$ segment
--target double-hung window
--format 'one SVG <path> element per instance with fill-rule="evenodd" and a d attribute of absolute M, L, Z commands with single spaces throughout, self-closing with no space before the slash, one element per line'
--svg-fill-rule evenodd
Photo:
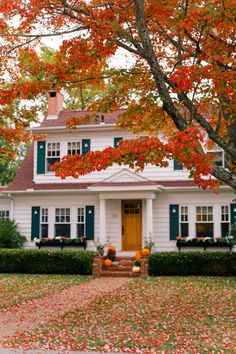
<path fill-rule="evenodd" d="M 3 220 L 8 220 L 10 216 L 9 215 L 9 210 L 0 210 L 0 219 Z"/>
<path fill-rule="evenodd" d="M 83 236 L 85 236 L 85 211 L 83 207 L 79 208 L 78 207 L 77 214 L 77 237 L 79 238 Z"/>
<path fill-rule="evenodd" d="M 70 208 L 56 208 L 55 211 L 55 236 L 61 236 L 70 237 L 71 228 L 70 221 Z"/>
<path fill-rule="evenodd" d="M 213 213 L 213 207 L 211 206 L 197 206 L 196 209 L 196 237 L 213 237 L 214 233 Z"/>
<path fill-rule="evenodd" d="M 227 205 L 222 205 L 221 208 L 221 237 L 226 237 L 229 231 L 229 224 L 230 226 L 229 219 L 229 206 Z"/>
<path fill-rule="evenodd" d="M 60 143 L 58 142 L 48 142 L 47 145 L 47 158 L 46 156 L 47 162 L 47 171 L 50 171 L 50 167 L 56 162 L 60 162 Z"/>
<path fill-rule="evenodd" d="M 44 238 L 48 237 L 48 208 L 42 208 L 41 211 L 41 227 L 40 225 L 41 231 L 41 237 Z"/>
<path fill-rule="evenodd" d="M 67 154 L 70 155 L 77 155 L 81 154 L 81 145 L 79 141 L 74 141 L 76 142 L 68 142 L 67 147 Z"/>
<path fill-rule="evenodd" d="M 180 233 L 181 237 L 188 237 L 189 235 L 189 225 L 188 210 L 188 206 L 181 206 L 180 211 Z"/>

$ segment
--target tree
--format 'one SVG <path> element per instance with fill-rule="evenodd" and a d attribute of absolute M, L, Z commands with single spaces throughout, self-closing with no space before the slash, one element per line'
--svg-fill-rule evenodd
<path fill-rule="evenodd" d="M 121 143 L 117 149 L 107 149 L 103 152 L 91 153 L 84 157 L 66 157 L 56 172 L 63 177 L 70 175 L 76 176 L 98 169 L 105 168 L 114 162 L 127 164 L 141 168 L 147 163 L 166 165 L 166 157 L 176 158 L 187 167 L 197 183 L 205 188 L 213 188 L 217 185 L 210 175 L 236 189 L 236 172 L 235 52 L 235 16 L 236 0 L 168 0 L 116 0 L 109 2 L 98 0 L 87 1 L 83 0 L 20 0 L 16 2 L 10 1 L 0 7 L 8 27 L 4 23 L 0 34 L 9 47 L 16 38 L 19 47 L 13 49 L 18 65 L 11 75 L 13 83 L 3 83 L 3 94 L 0 100 L 2 105 L 16 97 L 22 98 L 35 96 L 53 85 L 57 89 L 80 83 L 98 86 L 104 80 L 110 84 L 107 95 L 89 107 L 99 110 L 114 110 L 122 106 L 127 106 L 127 112 L 120 117 L 119 126 L 137 132 L 142 130 L 153 134 L 153 138 Z M 56 36 L 62 34 L 69 35 L 63 41 L 52 63 L 43 62 L 37 53 L 37 43 L 41 38 L 51 35 Z M 107 61 L 120 49 L 132 54 L 134 64 L 128 68 L 111 69 Z M 228 170 L 216 164 L 213 156 L 205 153 L 207 147 L 218 146 L 224 151 L 228 165 Z M 165 133 L 166 141 L 160 141 L 156 134 L 160 129 Z M 10 26 L 9 21 L 17 15 L 18 25 Z M 34 30 L 40 26 L 43 30 L 41 32 Z M 12 72 L 12 68 L 8 62 L 7 68 Z M 24 49 L 26 41 L 28 48 Z"/>

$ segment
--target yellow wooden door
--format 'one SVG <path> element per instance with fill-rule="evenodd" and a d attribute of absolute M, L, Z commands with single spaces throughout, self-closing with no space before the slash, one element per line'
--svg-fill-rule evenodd
<path fill-rule="evenodd" d="M 123 200 L 122 203 L 122 250 L 130 251 L 134 251 L 140 249 L 142 244 L 142 200 Z"/>

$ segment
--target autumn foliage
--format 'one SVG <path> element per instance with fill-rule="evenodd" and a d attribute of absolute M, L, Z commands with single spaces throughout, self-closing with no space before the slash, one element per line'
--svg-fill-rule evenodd
<path fill-rule="evenodd" d="M 236 172 L 235 51 L 235 16 L 236 0 L 210 0 L 204 2 L 200 0 L 159 0 L 116 0 L 109 2 L 94 0 L 89 1 L 81 0 L 19 0 L 17 1 L 0 1 L 1 22 L 0 27 L 2 54 L 1 65 L 1 88 L 0 105 L 5 109 L 17 99 L 33 99 L 52 87 L 58 90 L 63 88 L 92 86 L 105 89 L 105 94 L 87 109 L 95 111 L 103 111 L 116 110 L 121 107 L 127 107 L 127 111 L 122 115 L 117 123 L 118 127 L 137 133 L 144 132 L 152 138 L 142 140 L 122 142 L 117 150 L 109 148 L 102 152 L 92 152 L 84 157 L 65 157 L 57 173 L 63 177 L 70 175 L 74 177 L 110 166 L 114 162 L 142 169 L 146 163 L 166 167 L 168 158 L 175 158 L 187 168 L 196 182 L 202 187 L 216 188 L 216 183 L 212 176 L 236 189 Z M 40 57 L 39 48 L 42 38 L 53 36 L 58 39 L 62 34 L 63 38 L 59 45 L 53 61 L 45 61 Z M 228 169 L 215 164 L 214 157 L 205 153 L 208 149 L 218 147 L 223 150 Z M 32 118 L 27 118 L 25 122 L 14 122 L 11 116 L 17 139 Z M 122 61 L 118 68 L 113 67 L 110 60 L 118 51 L 122 54 Z M 159 141 L 160 132 L 165 135 L 165 140 Z M 5 126 L 2 135 L 10 136 Z"/>

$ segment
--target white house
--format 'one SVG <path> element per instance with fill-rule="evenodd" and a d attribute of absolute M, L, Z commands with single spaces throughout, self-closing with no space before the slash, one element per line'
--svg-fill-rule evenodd
<path fill-rule="evenodd" d="M 108 146 L 117 146 L 120 139 L 127 139 L 135 137 L 130 133 L 116 129 L 115 124 L 117 117 L 122 111 L 98 114 L 98 119 L 82 125 L 76 130 L 71 131 L 66 128 L 66 122 L 73 117 L 83 116 L 83 111 L 63 111 L 63 96 L 58 92 L 51 90 L 48 94 L 48 114 L 40 126 L 32 130 L 36 133 L 46 134 L 45 141 L 35 141 L 29 150 L 12 184 L 6 188 L 0 188 L 0 218 L 14 218 L 19 226 L 21 233 L 27 237 L 26 247 L 35 247 L 34 238 L 65 236 L 73 238 L 86 235 L 88 239 L 88 248 L 94 249 L 94 240 L 100 239 L 103 243 L 109 238 L 119 251 L 135 251 L 142 245 L 145 237 L 153 236 L 156 251 L 176 250 L 176 235 L 195 237 L 200 236 L 223 236 L 228 232 L 229 226 L 236 219 L 236 209 L 232 203 L 234 196 L 232 189 L 226 186 L 221 186 L 219 194 L 201 190 L 188 177 L 188 172 L 172 160 L 167 168 L 147 166 L 143 172 L 137 173 L 125 167 L 115 165 L 104 171 L 91 173 L 77 179 L 69 178 L 62 180 L 50 171 L 50 166 L 66 154 L 84 154 L 89 151 L 101 150 Z"/>

